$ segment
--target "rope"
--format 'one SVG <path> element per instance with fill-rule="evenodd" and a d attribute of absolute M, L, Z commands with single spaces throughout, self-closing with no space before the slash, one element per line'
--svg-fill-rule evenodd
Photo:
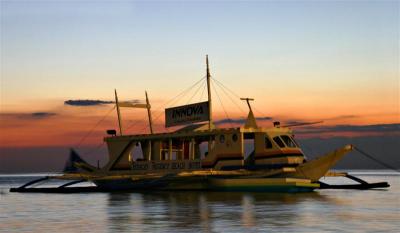
<path fill-rule="evenodd" d="M 173 100 L 177 100 L 177 98 L 184 94 L 186 95 L 186 93 L 197 85 L 207 77 L 203 77 L 191 86 L 186 89 L 168 101 L 162 104 L 157 110 L 161 107 L 164 107 L 168 105 L 168 104 L 172 104 L 173 102 Z"/>
<path fill-rule="evenodd" d="M 126 128 L 125 131 L 127 131 L 138 124 L 144 122 L 148 120 L 146 116 L 140 120 L 137 120 Z M 146 127 L 148 127 L 147 125 Z"/>
<path fill-rule="evenodd" d="M 222 83 L 215 79 L 212 79 L 218 84 L 227 90 L 235 96 L 240 99 L 241 97 L 237 94 Z M 251 107 L 262 116 L 265 117 L 267 117 L 267 115 L 260 111 L 254 106 Z M 239 109 L 243 111 L 241 112 L 244 112 L 241 108 Z M 224 90 L 223 88 L 222 90 Z"/>
<path fill-rule="evenodd" d="M 96 128 L 100 125 L 111 112 L 113 109 L 114 111 L 115 106 L 109 110 L 102 118 L 102 119 L 97 122 L 91 129 L 88 133 L 85 134 L 77 144 L 76 147 L 79 147 L 83 142 L 94 130 Z"/>
<path fill-rule="evenodd" d="M 189 91 L 200 83 L 206 77 L 203 77 L 192 85 L 171 99 L 161 104 L 160 107 L 159 107 L 152 112 L 157 112 L 161 107 L 165 108 L 168 104 L 171 104 L 176 102 L 176 100 L 179 100 L 178 97 L 182 97 L 186 95 Z M 160 114 L 156 115 L 153 119 L 153 123 L 157 121 L 160 116 L 164 113 L 164 111 L 160 111 Z M 139 121 L 136 122 L 128 126 L 127 129 L 129 129 L 141 122 Z M 144 127 L 143 131 L 145 129 Z"/>
<path fill-rule="evenodd" d="M 127 131 L 132 128 L 132 127 L 136 125 L 142 121 L 146 121 L 148 120 L 147 114 L 145 115 L 143 115 L 142 118 L 140 118 L 141 121 L 137 120 L 139 119 L 132 120 L 133 119 L 127 120 L 127 124 L 129 126 L 125 128 L 125 131 Z"/>
<path fill-rule="evenodd" d="M 227 87 L 221 82 L 213 78 L 212 78 L 215 82 L 219 84 L 225 88 L 229 91 L 235 96 L 240 99 L 241 97 L 238 95 L 233 91 Z"/>
<path fill-rule="evenodd" d="M 99 150 L 105 143 L 104 140 L 103 142 L 97 145 L 97 146 L 90 150 L 82 154 L 83 156 L 92 154 L 93 153 Z"/>
<path fill-rule="evenodd" d="M 206 85 L 204 81 L 198 88 L 187 102 L 186 104 L 189 104 L 191 101 L 197 94 L 200 90 L 200 89 Z"/>
<path fill-rule="evenodd" d="M 212 78 L 213 82 L 214 80 L 216 84 L 221 88 L 224 93 L 230 100 L 233 104 L 235 104 L 238 109 L 244 114 L 246 114 L 246 113 L 243 109 L 243 108 L 239 106 L 227 92 L 226 90 L 225 92 L 225 89 L 229 91 L 235 96 L 239 99 L 240 99 L 240 97 L 216 79 Z"/>
<path fill-rule="evenodd" d="M 377 159 L 373 156 L 365 152 L 359 148 L 354 146 L 354 149 L 366 157 L 387 168 L 397 172 L 400 172 L 400 169 L 394 167 L 388 164 Z"/>
<path fill-rule="evenodd" d="M 216 93 L 217 96 L 221 106 L 226 116 L 229 121 L 230 126 L 233 128 L 232 120 L 229 116 L 224 106 L 218 93 L 215 87 L 215 85 L 212 85 L 213 88 L 215 93 Z"/>
<path fill-rule="evenodd" d="M 262 116 L 264 117 L 268 117 L 268 115 L 264 113 L 259 110 L 254 106 L 251 107 Z"/>
<path fill-rule="evenodd" d="M 169 101 L 162 105 L 163 106 L 165 107 L 166 106 L 169 104 L 171 104 L 176 103 L 178 99 L 177 98 L 177 97 L 181 96 L 183 97 L 184 95 L 182 95 L 185 91 L 185 95 L 186 95 L 187 92 L 193 88 L 198 84 L 204 79 L 206 78 L 204 77 L 201 79 L 193 85 L 184 91 L 179 94 L 175 97 Z M 155 117 L 153 121 L 156 121 L 159 117 L 163 115 L 164 111 L 161 111 L 160 114 Z M 173 101 L 171 100 L 175 99 L 177 100 Z"/>
<path fill-rule="evenodd" d="M 206 89 L 207 89 L 207 85 L 204 85 L 203 89 L 201 93 L 201 95 L 199 101 L 202 101 L 203 99 L 204 94 Z"/>

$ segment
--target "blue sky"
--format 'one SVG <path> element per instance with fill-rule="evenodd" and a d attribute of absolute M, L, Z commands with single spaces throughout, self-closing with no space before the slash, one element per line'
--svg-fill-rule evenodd
<path fill-rule="evenodd" d="M 110 92 L 109 84 L 123 89 L 127 85 L 134 85 L 141 89 L 159 84 L 161 80 L 169 80 L 189 84 L 202 77 L 204 68 L 203 60 L 205 54 L 210 54 L 214 75 L 233 82 L 236 89 L 240 84 L 242 76 L 251 76 L 256 83 L 269 75 L 285 73 L 283 81 L 302 80 L 306 74 L 314 81 L 322 73 L 345 75 L 336 79 L 345 79 L 354 72 L 363 77 L 355 77 L 357 81 L 373 79 L 371 73 L 382 72 L 389 75 L 388 82 L 394 84 L 393 73 L 398 71 L 399 3 L 395 1 L 296 1 L 186 2 L 166 1 L 160 2 L 107 1 L 1 1 L 2 59 L 3 97 L 12 102 L 26 98 L 32 93 L 32 98 L 64 97 L 74 95 L 100 96 Z M 14 95 L 16 91 L 24 91 L 28 96 Z M 95 86 L 97 90 L 88 95 L 87 89 Z"/>

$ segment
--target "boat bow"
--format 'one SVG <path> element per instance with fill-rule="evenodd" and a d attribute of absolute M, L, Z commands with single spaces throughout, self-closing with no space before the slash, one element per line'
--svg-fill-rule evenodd
<path fill-rule="evenodd" d="M 305 178 L 310 180 L 316 182 L 328 172 L 330 168 L 334 166 L 344 155 L 353 150 L 353 145 L 347 145 L 343 147 L 336 150 L 325 155 L 310 161 L 308 161 L 296 167 L 296 172 L 292 175 L 297 178 Z"/>

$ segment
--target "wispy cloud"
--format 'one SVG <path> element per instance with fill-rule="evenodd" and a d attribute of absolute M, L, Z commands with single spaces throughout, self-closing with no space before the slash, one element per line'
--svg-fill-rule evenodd
<path fill-rule="evenodd" d="M 95 106 L 109 104 L 115 103 L 113 101 L 95 100 L 91 100 L 87 99 L 85 100 L 68 100 L 64 101 L 65 106 L 66 105 L 75 106 Z"/>
<path fill-rule="evenodd" d="M 245 123 L 247 119 L 245 118 L 223 118 L 225 119 L 221 119 L 213 122 L 217 125 L 227 124 L 231 123 L 232 124 L 243 124 Z M 256 117 L 256 120 L 259 121 L 268 121 L 272 120 L 272 117 Z"/>
<path fill-rule="evenodd" d="M 97 106 L 109 104 L 114 104 L 115 102 L 116 101 L 100 100 L 81 99 L 77 99 L 79 100 L 68 100 L 64 101 L 64 105 L 77 106 L 83 107 L 90 106 Z M 123 102 L 136 103 L 141 103 L 145 102 L 142 100 L 134 99 L 132 100 L 125 101 Z"/>
<path fill-rule="evenodd" d="M 39 118 L 39 119 L 51 117 L 57 115 L 56 113 L 50 112 L 36 112 L 29 114 L 34 118 Z"/>
<path fill-rule="evenodd" d="M 316 134 L 328 133 L 337 132 L 351 132 L 358 133 L 367 132 L 390 133 L 396 133 L 400 132 L 400 123 L 396 123 L 392 124 L 385 124 L 363 125 L 346 125 L 324 126 L 310 126 L 304 127 L 298 130 L 297 131 L 298 134 L 311 134 L 309 133 Z"/>
<path fill-rule="evenodd" d="M 51 112 L 35 112 L 31 113 L 0 113 L 0 116 L 5 118 L 24 119 L 44 119 L 52 117 L 57 115 L 57 113 Z"/>
<path fill-rule="evenodd" d="M 325 121 L 330 120 L 334 120 L 349 119 L 358 118 L 361 116 L 353 115 L 339 115 L 341 116 L 331 117 L 333 118 L 324 119 Z"/>

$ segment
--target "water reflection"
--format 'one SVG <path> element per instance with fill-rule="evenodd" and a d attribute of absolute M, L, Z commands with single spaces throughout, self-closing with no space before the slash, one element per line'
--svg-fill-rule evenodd
<path fill-rule="evenodd" d="M 226 226 L 225 222 L 230 222 L 229 227 L 249 229 L 267 225 L 276 226 L 286 226 L 289 224 L 296 224 L 305 207 L 304 203 L 313 202 L 330 202 L 332 200 L 316 192 L 300 194 L 284 194 L 278 193 L 274 194 L 258 193 L 198 192 L 154 192 L 150 193 L 115 193 L 109 194 L 107 210 L 110 230 L 115 231 L 128 231 L 134 229 L 139 231 L 174 230 L 178 231 L 187 229 L 198 230 L 205 232 L 224 230 L 223 228 L 218 229 L 219 226 Z"/>
<path fill-rule="evenodd" d="M 369 232 L 398 232 L 399 224 L 400 182 L 399 175 L 383 177 L 379 176 L 366 177 L 372 182 L 387 180 L 392 186 L 386 191 L 362 190 L 321 190 L 310 193 L 286 194 L 254 193 L 204 192 L 169 192 L 147 193 L 96 193 L 56 194 L 18 193 L 9 193 L 8 188 L 22 185 L 25 181 L 25 177 L 12 179 L 5 177 L 8 181 L 2 183 L 0 175 L 0 189 L 6 192 L 0 195 L 0 232 L 159 232 L 266 232 L 270 231 L 287 232 L 346 232 L 350 231 Z"/>

